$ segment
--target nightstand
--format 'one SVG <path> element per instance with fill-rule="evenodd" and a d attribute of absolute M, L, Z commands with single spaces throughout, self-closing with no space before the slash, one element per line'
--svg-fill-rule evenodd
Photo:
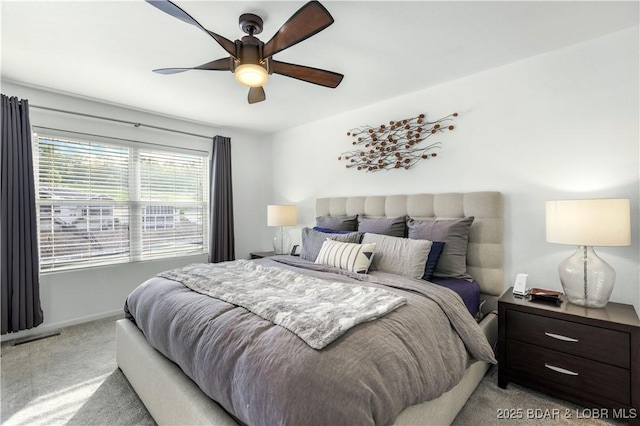
<path fill-rule="evenodd" d="M 253 259 L 260 259 L 262 258 L 276 255 L 275 251 L 269 251 L 265 252 L 250 252 L 250 258 Z"/>
<path fill-rule="evenodd" d="M 499 372 L 498 386 L 505 389 L 510 381 L 589 408 L 605 408 L 609 418 L 625 421 L 640 422 L 640 321 L 632 305 L 611 302 L 601 309 L 587 308 L 571 304 L 564 298 L 560 307 L 553 303 L 529 301 L 525 298 L 514 297 L 510 288 L 498 301 L 499 319 L 499 346 L 498 350 Z"/>

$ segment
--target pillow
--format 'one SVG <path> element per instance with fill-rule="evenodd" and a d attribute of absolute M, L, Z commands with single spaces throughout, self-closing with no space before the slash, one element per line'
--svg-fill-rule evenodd
<path fill-rule="evenodd" d="M 376 244 L 364 244 L 346 243 L 327 239 L 323 244 L 315 263 L 322 264 L 347 270 L 353 272 L 366 274 L 370 266 L 373 257 Z"/>
<path fill-rule="evenodd" d="M 318 226 L 311 228 L 315 231 L 326 233 L 335 234 L 347 234 L 352 232 L 354 231 L 338 230 L 328 228 L 316 227 Z"/>
<path fill-rule="evenodd" d="M 363 237 L 362 244 L 372 243 L 376 243 L 376 254 L 370 270 L 378 270 L 419 279 L 423 277 L 428 256 L 433 242 L 425 240 L 411 240 L 404 238 L 367 233 Z"/>
<path fill-rule="evenodd" d="M 445 242 L 439 242 L 433 241 L 427 260 L 426 265 L 422 279 L 427 281 L 431 279 L 439 259 L 445 246 Z"/>
<path fill-rule="evenodd" d="M 363 233 L 369 233 L 399 237 L 406 237 L 406 217 L 388 218 L 369 218 L 365 216 L 358 216 L 358 232 Z"/>
<path fill-rule="evenodd" d="M 433 277 L 473 279 L 467 272 L 466 263 L 466 256 L 468 241 L 469 229 L 475 217 L 471 216 L 459 219 L 425 220 L 416 220 L 409 218 L 407 222 L 409 239 L 423 239 L 433 241 L 441 241 L 446 243 L 434 270 Z"/>
<path fill-rule="evenodd" d="M 352 216 L 322 216 L 316 217 L 316 227 L 327 228 L 337 230 L 356 231 L 358 226 L 357 221 L 357 214 Z"/>
<path fill-rule="evenodd" d="M 315 231 L 309 228 L 303 228 L 301 238 L 302 236 L 302 247 L 300 255 L 300 258 L 306 260 L 313 262 L 315 261 L 325 240 L 328 239 L 344 242 L 355 243 L 359 243 L 361 237 L 357 232 L 353 232 L 346 234 L 332 234 Z"/>

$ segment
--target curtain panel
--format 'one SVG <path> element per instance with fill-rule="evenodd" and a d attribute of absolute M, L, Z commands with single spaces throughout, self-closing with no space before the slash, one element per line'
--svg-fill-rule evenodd
<path fill-rule="evenodd" d="M 1 94 L 1 101 L 0 192 L 0 238 L 1 334 L 33 328 L 41 324 L 43 320 L 39 290 L 39 261 L 33 161 L 28 101 Z"/>
<path fill-rule="evenodd" d="M 231 158 L 231 138 L 216 135 L 213 139 L 213 145 L 210 174 L 210 203 L 209 263 L 216 263 L 235 259 L 235 248 L 233 206 Z"/>

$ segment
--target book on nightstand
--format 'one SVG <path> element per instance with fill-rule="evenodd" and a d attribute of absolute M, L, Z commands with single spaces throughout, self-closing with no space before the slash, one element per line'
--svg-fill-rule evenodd
<path fill-rule="evenodd" d="M 562 304 L 562 298 L 561 300 L 562 293 L 557 291 L 538 288 L 533 288 L 528 291 L 527 295 L 530 301 L 537 301 L 552 302 L 558 305 Z"/>

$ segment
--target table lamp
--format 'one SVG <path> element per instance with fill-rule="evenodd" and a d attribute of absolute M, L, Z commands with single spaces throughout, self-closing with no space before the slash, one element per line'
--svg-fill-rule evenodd
<path fill-rule="evenodd" d="M 606 306 L 613 289 L 615 280 L 615 270 L 595 253 L 593 246 L 627 246 L 631 243 L 630 220 L 630 199 L 590 199 L 586 200 L 563 200 L 546 202 L 546 241 L 554 243 L 578 245 L 576 252 L 557 267 L 565 295 L 570 302 L 580 306 L 599 308 Z"/>
<path fill-rule="evenodd" d="M 293 226 L 297 224 L 297 207 L 294 205 L 268 205 L 267 218 L 268 226 L 276 226 L 280 227 L 276 235 L 273 240 L 274 251 L 278 254 L 285 254 L 289 252 L 290 246 L 290 239 L 288 234 L 284 229 L 285 226 Z"/>

